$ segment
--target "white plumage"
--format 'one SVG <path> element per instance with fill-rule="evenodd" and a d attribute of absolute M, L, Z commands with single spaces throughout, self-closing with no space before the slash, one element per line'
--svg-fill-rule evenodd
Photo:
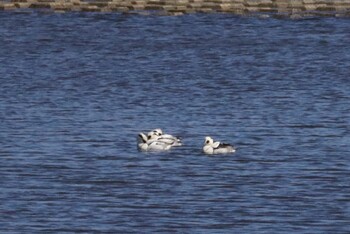
<path fill-rule="evenodd" d="M 162 142 L 168 144 L 172 146 L 181 146 L 182 144 L 180 138 L 173 136 L 169 134 L 163 134 L 163 130 L 158 128 L 151 131 L 147 134 L 148 140 L 155 140 L 158 142 Z"/>
<path fill-rule="evenodd" d="M 148 137 L 143 133 L 139 133 L 138 138 L 138 149 L 141 151 L 166 151 L 170 149 L 171 149 L 172 145 L 167 143 L 158 141 L 153 139 L 148 139 Z"/>
<path fill-rule="evenodd" d="M 170 150 L 174 146 L 181 146 L 182 144 L 181 140 L 178 138 L 169 134 L 163 134 L 162 130 L 158 128 L 150 131 L 147 135 L 141 132 L 138 136 L 138 149 L 141 151 L 165 151 Z M 220 154 L 233 153 L 237 150 L 233 146 L 229 144 L 223 143 L 217 141 L 215 142 L 211 137 L 207 136 L 204 143 L 203 150 L 204 154 Z"/>
<path fill-rule="evenodd" d="M 234 153 L 236 150 L 232 145 L 224 143 L 217 142 L 213 142 L 215 141 L 210 137 L 209 136 L 205 137 L 205 142 L 203 148 L 203 152 L 207 154 L 221 154 L 230 153 Z"/>

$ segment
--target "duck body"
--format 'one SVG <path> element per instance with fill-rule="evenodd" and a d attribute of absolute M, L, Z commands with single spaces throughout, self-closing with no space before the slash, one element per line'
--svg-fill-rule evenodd
<path fill-rule="evenodd" d="M 143 133 L 139 133 L 138 138 L 138 149 L 141 151 L 147 152 L 148 151 L 166 151 L 171 149 L 172 145 L 164 142 L 159 141 L 155 139 L 148 139 L 148 137 Z"/>
<path fill-rule="evenodd" d="M 169 134 L 163 134 L 163 132 L 162 130 L 158 128 L 151 131 L 147 134 L 148 139 L 151 140 L 155 140 L 159 142 L 164 142 L 162 143 L 168 144 L 172 146 L 181 146 L 182 144 L 181 139 L 177 137 L 173 136 Z"/>
<path fill-rule="evenodd" d="M 203 152 L 206 154 L 221 154 L 234 153 L 236 150 L 232 145 L 224 143 L 218 142 L 214 142 L 214 140 L 210 137 L 206 137 L 205 139 L 205 143 L 203 147 Z"/>

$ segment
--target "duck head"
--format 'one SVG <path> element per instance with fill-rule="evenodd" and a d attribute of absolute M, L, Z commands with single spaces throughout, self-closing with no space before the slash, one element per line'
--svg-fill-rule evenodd
<path fill-rule="evenodd" d="M 205 136 L 205 142 L 204 143 L 205 145 L 209 145 L 213 144 L 213 139 L 211 137 L 207 136 L 206 138 Z"/>
<path fill-rule="evenodd" d="M 208 145 L 209 145 L 214 148 L 217 148 L 220 144 L 220 142 L 214 142 L 214 141 L 211 137 L 207 136 L 206 138 L 205 136 L 205 143 L 203 144 Z"/>
<path fill-rule="evenodd" d="M 155 129 L 151 131 L 147 134 L 148 139 L 157 139 L 161 136 L 162 136 L 163 133 L 161 129 L 160 128 L 156 128 L 158 129 Z"/>

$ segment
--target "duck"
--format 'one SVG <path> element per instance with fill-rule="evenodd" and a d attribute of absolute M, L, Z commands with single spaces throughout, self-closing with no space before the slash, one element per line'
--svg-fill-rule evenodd
<path fill-rule="evenodd" d="M 138 149 L 145 152 L 148 151 L 166 151 L 171 149 L 172 145 L 164 142 L 158 141 L 154 139 L 148 139 L 148 138 L 144 133 L 140 132 L 138 135 Z"/>
<path fill-rule="evenodd" d="M 205 142 L 203 148 L 203 152 L 206 154 L 219 154 L 234 153 L 236 150 L 232 145 L 224 143 L 218 142 L 219 141 L 214 142 L 214 141 L 211 137 L 207 136 L 206 138 L 205 136 Z"/>
<path fill-rule="evenodd" d="M 149 140 L 155 140 L 159 142 L 163 142 L 167 144 L 169 144 L 173 146 L 182 146 L 182 143 L 180 138 L 173 136 L 169 134 L 163 134 L 163 133 L 162 129 L 158 128 L 153 130 L 149 132 L 148 132 L 147 136 Z"/>

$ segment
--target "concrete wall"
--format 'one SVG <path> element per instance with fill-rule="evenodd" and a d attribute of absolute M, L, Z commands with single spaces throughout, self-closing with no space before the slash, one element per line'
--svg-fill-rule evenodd
<path fill-rule="evenodd" d="M 179 15 L 189 13 L 200 13 L 221 12 L 239 14 L 252 14 L 256 13 L 268 15 L 304 16 L 311 15 L 342 16 L 350 16 L 350 0 L 0 0 L 0 9 L 5 10 L 38 9 L 50 10 L 59 12 L 72 11 L 86 11 L 109 12 L 121 12 L 147 14 Z"/>

